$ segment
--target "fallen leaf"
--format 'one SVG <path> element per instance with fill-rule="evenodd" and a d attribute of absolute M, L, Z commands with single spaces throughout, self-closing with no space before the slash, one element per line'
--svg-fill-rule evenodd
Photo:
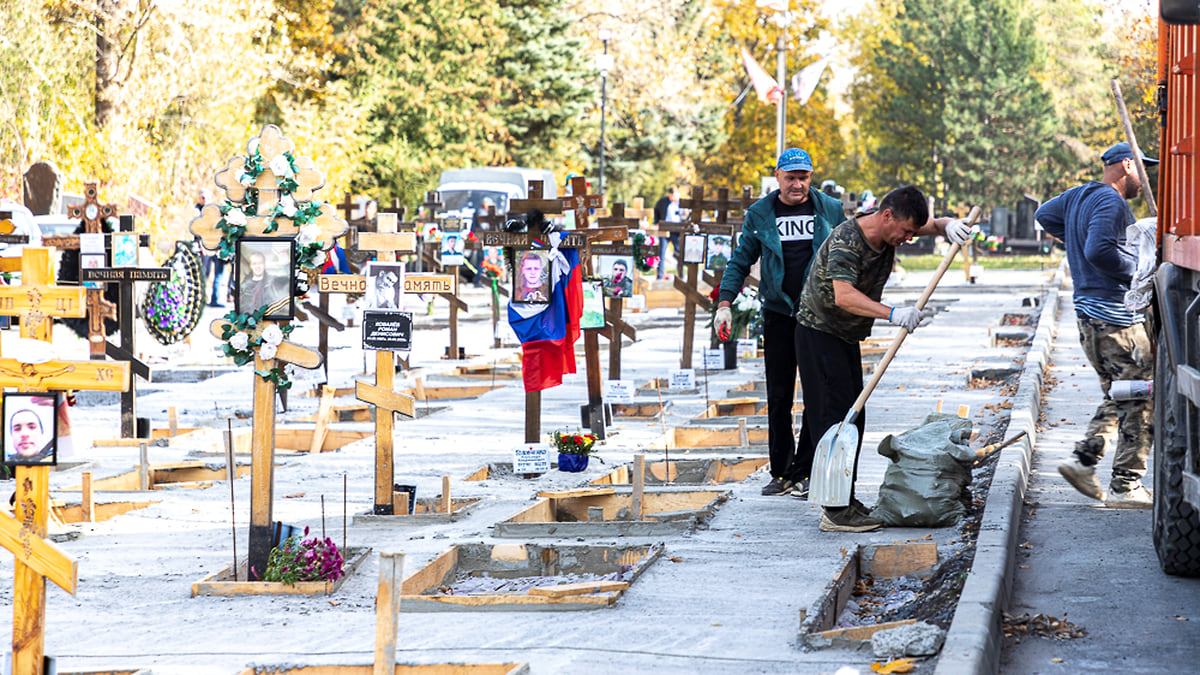
<path fill-rule="evenodd" d="M 301 493 L 296 493 L 285 495 L 284 494 L 283 498 L 299 498 L 303 497 L 307 494 L 303 492 L 299 492 Z"/>
<path fill-rule="evenodd" d="M 1033 547 L 1030 543 L 1026 541 L 1019 544 L 1019 548 L 1026 549 L 1032 549 Z"/>
<path fill-rule="evenodd" d="M 722 625 L 721 623 L 717 622 L 713 622 L 709 625 L 717 627 L 721 627 Z"/>
<path fill-rule="evenodd" d="M 885 664 L 878 662 L 874 662 L 870 665 L 872 672 L 885 674 L 898 673 L 910 673 L 915 667 L 915 659 L 911 658 L 901 658 L 889 662 Z"/>
<path fill-rule="evenodd" d="M 1189 618 L 1181 615 L 1176 615 L 1175 618 L 1178 621 L 1189 621 Z"/>
<path fill-rule="evenodd" d="M 1063 663 L 1063 659 L 1055 657 L 1057 658 L 1051 658 L 1051 662 L 1056 664 Z"/>
<path fill-rule="evenodd" d="M 1020 565 L 1019 568 L 1022 569 L 1030 569 L 1030 566 L 1028 565 Z"/>
<path fill-rule="evenodd" d="M 334 600 L 327 600 L 330 605 L 335 607 L 340 605 L 340 603 Z"/>
<path fill-rule="evenodd" d="M 667 559 L 673 563 L 679 563 L 683 561 L 684 560 L 680 557 L 676 556 L 671 556 Z"/>

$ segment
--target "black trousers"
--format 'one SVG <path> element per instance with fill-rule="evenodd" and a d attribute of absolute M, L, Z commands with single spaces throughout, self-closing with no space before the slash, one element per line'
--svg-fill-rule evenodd
<path fill-rule="evenodd" d="M 798 325 L 794 318 L 767 310 L 763 310 L 764 369 L 767 400 L 768 441 L 771 477 L 797 480 L 793 466 L 796 450 L 792 411 L 797 373 L 795 343 L 795 330 Z M 797 478 L 806 478 L 808 469 L 804 468 Z M 806 467 L 811 465 L 811 456 Z"/>
<path fill-rule="evenodd" d="M 803 388 L 804 408 L 796 458 L 797 463 L 811 468 L 817 444 L 828 429 L 840 423 L 864 388 L 860 345 L 847 343 L 831 334 L 796 324 L 795 333 L 795 357 Z M 863 433 L 865 429 L 865 410 L 858 415 L 855 424 L 859 431 L 859 442 L 856 450 L 853 478 L 856 482 Z M 853 499 L 853 483 L 850 494 Z"/>

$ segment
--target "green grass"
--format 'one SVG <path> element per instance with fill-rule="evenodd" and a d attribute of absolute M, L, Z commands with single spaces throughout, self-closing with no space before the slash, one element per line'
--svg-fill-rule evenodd
<path fill-rule="evenodd" d="M 1050 269 L 1056 267 L 1061 260 L 1061 255 L 980 255 L 975 258 L 974 262 L 980 265 L 985 269 Z M 943 256 L 929 254 L 927 255 L 898 255 L 897 260 L 906 271 L 928 271 L 935 270 L 942 261 Z M 961 254 L 955 258 L 951 268 L 961 268 L 964 264 Z"/>

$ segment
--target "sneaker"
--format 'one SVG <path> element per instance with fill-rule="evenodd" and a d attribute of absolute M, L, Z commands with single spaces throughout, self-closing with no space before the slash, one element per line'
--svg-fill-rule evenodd
<path fill-rule="evenodd" d="M 765 496 L 769 496 L 786 494 L 791 488 L 793 484 L 790 480 L 775 477 L 766 485 L 762 489 L 761 494 Z"/>
<path fill-rule="evenodd" d="M 1058 471 L 1067 481 L 1081 493 L 1093 499 L 1105 501 L 1105 494 L 1096 475 L 1095 466 L 1085 466 L 1076 455 L 1069 460 L 1058 465 Z"/>
<path fill-rule="evenodd" d="M 802 500 L 807 501 L 810 489 L 811 478 L 804 478 L 803 480 L 793 483 L 788 493 L 792 497 Z"/>
<path fill-rule="evenodd" d="M 858 505 L 853 504 L 847 507 L 835 509 L 823 508 L 819 528 L 821 532 L 867 532 L 879 529 L 884 526 L 884 521 L 865 512 L 865 508 L 860 509 Z"/>
<path fill-rule="evenodd" d="M 1148 509 L 1153 507 L 1153 494 L 1139 482 L 1132 488 L 1126 491 L 1119 491 L 1111 488 L 1105 500 L 1105 505 L 1110 508 L 1135 509 Z"/>

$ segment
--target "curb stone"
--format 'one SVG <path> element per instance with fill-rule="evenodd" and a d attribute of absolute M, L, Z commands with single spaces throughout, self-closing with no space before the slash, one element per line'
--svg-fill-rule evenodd
<path fill-rule="evenodd" d="M 1009 439 L 1024 430 L 1028 434 L 1021 441 L 1001 451 L 989 491 L 980 526 L 973 565 L 966 581 L 935 670 L 935 675 L 994 675 L 998 672 L 1001 646 L 1001 614 L 1011 597 L 1020 514 L 1028 481 L 1033 449 L 1036 443 L 1036 425 L 1042 402 L 1043 367 L 1048 364 L 1058 317 L 1059 299 L 1065 273 L 1065 262 L 1060 265 L 1042 298 L 1043 303 L 1036 332 L 1020 377 L 1006 434 Z"/>

